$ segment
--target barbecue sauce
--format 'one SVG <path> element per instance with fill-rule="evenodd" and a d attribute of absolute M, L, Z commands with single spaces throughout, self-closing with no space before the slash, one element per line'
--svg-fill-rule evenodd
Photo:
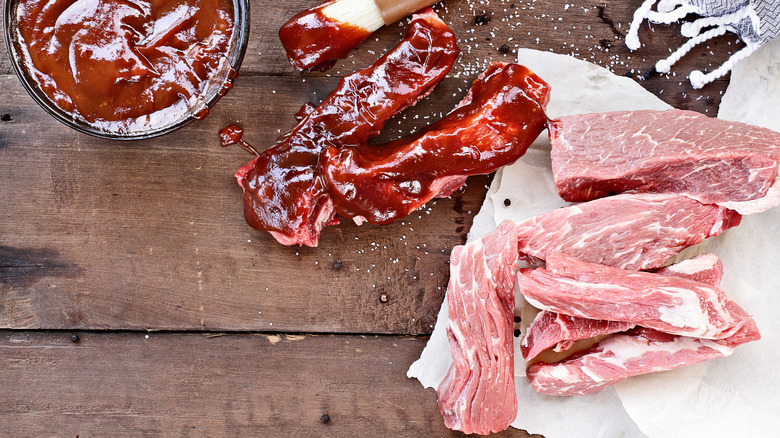
<path fill-rule="evenodd" d="M 16 12 L 17 34 L 24 66 L 35 79 L 42 91 L 61 109 L 103 131 L 115 133 L 149 130 L 169 125 L 181 119 L 183 114 L 193 113 L 197 119 L 208 114 L 204 95 L 209 89 L 225 92 L 235 74 L 228 62 L 228 53 L 232 45 L 235 18 L 232 0 L 19 0 Z"/>
<path fill-rule="evenodd" d="M 279 37 L 282 44 L 285 49 L 290 63 L 299 70 L 316 70 L 325 71 L 332 67 L 336 60 L 345 58 L 351 49 L 371 35 L 370 31 L 362 27 L 332 19 L 322 12 L 329 3 L 325 3 L 316 7 L 298 13 L 280 28 Z"/>
<path fill-rule="evenodd" d="M 347 217 L 360 217 L 372 223 L 386 224 L 405 216 L 435 197 L 447 196 L 462 185 L 466 176 L 491 173 L 501 167 L 517 160 L 545 128 L 548 120 L 544 109 L 549 98 L 549 86 L 526 67 L 514 64 L 493 63 L 474 83 L 464 103 L 441 120 L 408 137 L 379 146 L 364 144 L 348 148 L 328 148 L 320 161 L 322 174 L 339 215 Z"/>
<path fill-rule="evenodd" d="M 513 64 L 494 63 L 475 83 L 468 96 L 460 106 L 441 121 L 410 137 L 383 145 L 368 145 L 368 138 L 380 132 L 383 122 L 426 95 L 449 71 L 458 53 L 453 33 L 431 11 L 415 16 L 404 40 L 369 68 L 342 79 L 337 88 L 316 108 L 305 107 L 299 114 L 304 118 L 295 128 L 237 172 L 236 176 L 244 192 L 244 214 L 249 226 L 270 232 L 280 243 L 316 246 L 321 227 L 338 223 L 336 214 L 362 222 L 385 224 L 409 214 L 434 197 L 447 196 L 464 184 L 466 176 L 489 173 L 519 158 L 546 127 L 547 119 L 544 110 L 549 98 L 549 86 L 525 67 Z M 227 127 L 222 134 L 223 145 L 243 142 L 235 128 Z"/>
<path fill-rule="evenodd" d="M 362 144 L 370 137 L 379 133 L 383 122 L 426 95 L 451 69 L 458 55 L 455 35 L 429 8 L 427 12 L 415 16 L 404 40 L 381 58 L 371 67 L 343 78 L 336 89 L 315 110 L 307 107 L 300 114 L 305 117 L 292 131 L 282 136 L 275 145 L 266 150 L 238 172 L 237 176 L 244 191 L 245 217 L 250 226 L 274 233 L 278 240 L 290 243 L 302 243 L 315 246 L 319 232 L 316 228 L 324 222 L 330 224 L 339 222 L 328 215 L 328 193 L 317 171 L 321 153 L 329 146 L 345 147 Z"/>

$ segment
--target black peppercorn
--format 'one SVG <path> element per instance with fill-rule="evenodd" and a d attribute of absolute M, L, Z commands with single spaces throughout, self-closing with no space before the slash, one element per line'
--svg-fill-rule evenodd
<path fill-rule="evenodd" d="M 320 421 L 323 423 L 328 423 L 330 419 L 330 418 L 328 414 L 324 414 L 320 417 Z"/>
<path fill-rule="evenodd" d="M 654 66 L 650 68 L 642 75 L 642 79 L 644 80 L 647 80 L 652 76 L 658 72 Z"/>
<path fill-rule="evenodd" d="M 486 13 L 483 13 L 483 14 L 475 16 L 474 21 L 475 25 L 483 25 L 489 23 L 491 19 L 490 15 Z"/>

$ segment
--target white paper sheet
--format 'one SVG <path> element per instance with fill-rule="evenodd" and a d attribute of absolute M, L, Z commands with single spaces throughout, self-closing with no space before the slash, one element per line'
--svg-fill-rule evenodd
<path fill-rule="evenodd" d="M 716 239 L 710 239 L 699 249 L 720 255 L 724 265 L 723 290 L 754 316 L 762 336 L 761 340 L 738 347 L 732 356 L 669 372 L 629 380 L 617 385 L 617 391 L 626 409 L 642 430 L 652 437 L 775 437 L 780 431 L 780 322 L 776 316 L 780 310 L 780 252 L 776 246 L 780 239 L 780 207 L 763 213 L 744 217 L 742 223 Z M 734 68 L 729 86 L 721 102 L 718 117 L 763 126 L 780 132 L 780 113 L 776 109 L 780 94 L 780 40 L 774 40 Z"/>
<path fill-rule="evenodd" d="M 780 321 L 774 316 L 780 312 L 780 253 L 775 246 L 780 240 L 780 207 L 763 213 L 745 217 L 741 225 L 686 252 L 687 256 L 703 251 L 718 253 L 724 264 L 723 289 L 754 316 L 762 334 L 762 340 L 738 347 L 732 356 L 672 371 L 629 379 L 612 388 L 590 396 L 566 398 L 543 396 L 533 391 L 524 376 L 524 367 L 516 339 L 516 387 L 519 401 L 518 416 L 512 426 L 551 438 L 580 436 L 597 437 L 733 437 L 737 436 L 774 437 L 780 428 Z M 628 78 L 618 77 L 597 66 L 565 56 L 530 50 L 521 50 L 517 61 L 528 66 L 552 85 L 553 93 L 548 112 L 551 117 L 580 113 L 634 109 L 665 109 L 669 107 Z M 520 161 L 498 172 L 470 232 L 469 241 L 494 229 L 503 219 L 521 220 L 566 204 L 556 195 L 552 182 L 548 142 L 544 133 Z M 730 85 L 722 100 L 719 117 L 763 126 L 780 131 L 780 113 L 774 109 L 780 98 L 780 44 L 779 40 L 769 44 L 734 69 Z M 447 318 L 446 299 L 431 339 L 419 360 L 412 365 L 407 375 L 419 379 L 425 387 L 436 387 L 449 367 L 451 358 L 445 335 Z M 518 294 L 518 313 L 523 314 L 524 323 L 530 322 L 522 297 Z"/>
<path fill-rule="evenodd" d="M 512 425 L 551 438 L 580 436 L 597 437 L 737 437 L 775 437 L 780 427 L 780 323 L 775 316 L 780 308 L 780 253 L 774 245 L 780 241 L 780 207 L 763 213 L 745 217 L 741 225 L 686 252 L 688 256 L 701 251 L 714 252 L 720 256 L 725 266 L 723 289 L 754 316 L 762 334 L 762 340 L 738 347 L 732 356 L 668 372 L 634 378 L 592 396 L 571 398 L 549 397 L 534 393 L 524 376 L 524 365 L 516 344 L 516 386 L 519 402 L 518 417 Z M 565 56 L 530 50 L 521 50 L 517 59 L 552 84 L 553 93 L 548 112 L 551 117 L 578 113 L 633 109 L 664 109 L 669 107 L 628 78 L 618 77 L 597 66 Z M 498 171 L 470 233 L 469 241 L 495 229 L 502 219 L 521 220 L 565 204 L 555 193 L 549 163 L 549 144 L 544 133 L 520 162 Z M 780 131 L 780 112 L 774 109 L 780 98 L 780 44 L 779 40 L 768 44 L 734 69 L 730 85 L 722 100 L 719 117 L 763 126 Z M 446 299 L 431 339 L 419 360 L 411 366 L 408 375 L 419 379 L 425 387 L 437 387 L 452 361 L 445 335 L 447 318 Z M 517 307 L 522 314 L 525 305 L 520 297 Z"/>
<path fill-rule="evenodd" d="M 614 75 L 604 68 L 567 56 L 521 48 L 518 54 L 518 62 L 528 67 L 549 83 L 553 89 L 547 113 L 551 117 L 580 113 L 638 109 L 666 109 L 670 107 L 629 78 Z M 568 438 L 580 436 L 612 438 L 617 437 L 631 438 L 644 436 L 628 416 L 612 388 L 588 397 L 566 398 L 541 395 L 532 390 L 525 377 L 525 365 L 519 352 L 519 338 L 515 338 L 516 386 L 519 401 L 518 416 L 512 425 L 530 432 L 543 434 L 546 438 Z M 469 241 L 493 230 L 505 218 L 521 220 L 566 204 L 557 195 L 553 187 L 547 136 L 544 132 L 524 157 L 516 163 L 501 170 L 495 176 L 482 208 L 476 217 L 469 235 Z M 430 340 L 419 360 L 412 364 L 406 375 L 417 378 L 426 388 L 436 388 L 444 376 L 452 360 L 445 332 L 448 321 L 446 298 Z M 520 294 L 516 294 L 518 312 L 523 318 L 523 325 L 533 319 L 525 313 L 526 306 Z"/>

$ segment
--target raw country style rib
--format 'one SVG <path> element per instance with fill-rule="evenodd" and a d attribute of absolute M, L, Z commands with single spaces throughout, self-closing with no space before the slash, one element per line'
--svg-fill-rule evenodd
<path fill-rule="evenodd" d="M 551 348 L 556 352 L 562 352 L 571 348 L 577 341 L 625 331 L 635 327 L 634 322 L 599 320 L 561 314 L 553 311 L 542 310 L 538 313 L 533 321 L 526 330 L 526 334 L 521 341 L 521 353 L 527 361 L 537 357 L 541 352 Z"/>
<path fill-rule="evenodd" d="M 719 288 L 687 279 L 645 272 L 629 271 L 597 264 L 583 262 L 562 253 L 553 253 L 548 255 L 546 268 L 520 270 L 517 277 L 519 290 L 532 305 L 540 309 L 587 318 L 629 322 L 668 333 L 712 339 L 722 339 L 730 336 L 749 320 L 747 313 L 737 304 L 728 298 Z"/>
<path fill-rule="evenodd" d="M 674 369 L 712 359 L 729 356 L 738 345 L 761 339 L 755 321 L 748 319 L 746 324 L 742 325 L 738 331 L 726 339 L 714 340 L 667 334 L 656 330 L 640 327 L 635 328 L 624 334 L 614 334 L 594 347 L 573 356 L 565 361 L 553 364 L 541 362 L 528 366 L 527 377 L 536 391 L 550 395 L 573 396 L 590 394 L 601 390 L 626 378 L 649 373 Z"/>
<path fill-rule="evenodd" d="M 740 223 L 741 216 L 733 211 L 714 205 L 706 205 L 684 196 L 672 194 L 622 194 L 558 209 L 518 223 L 518 250 L 531 261 L 544 260 L 549 252 L 560 251 L 584 261 L 627 269 L 640 270 L 652 269 L 660 267 L 683 249 L 702 241 Z"/>
<path fill-rule="evenodd" d="M 534 320 L 529 326 L 521 342 L 521 350 L 523 357 L 527 360 L 533 359 L 543 351 L 551 348 L 556 352 L 562 352 L 571 348 L 576 341 L 599 337 L 628 330 L 636 325 L 632 322 L 624 322 L 592 319 L 562 314 L 542 309 L 537 315 Z M 723 271 L 723 266 L 719 258 L 713 254 L 701 254 L 693 258 L 685 260 L 673 265 L 660 269 L 655 273 L 689 279 L 705 283 L 711 286 L 719 287 Z"/>
<path fill-rule="evenodd" d="M 720 283 L 723 275 L 723 264 L 717 255 L 704 253 L 691 258 L 655 271 L 656 273 L 664 275 L 685 278 L 707 284 L 716 287 L 720 287 Z"/>
<path fill-rule="evenodd" d="M 550 122 L 549 131 L 552 148 L 552 159 L 554 182 L 560 196 L 569 201 L 584 201 L 628 191 L 681 193 L 708 204 L 715 203 L 746 214 L 764 211 L 780 203 L 780 186 L 775 184 L 780 153 L 780 133 L 761 127 L 711 118 L 695 112 L 679 110 L 655 111 L 645 110 L 573 115 Z"/>
<path fill-rule="evenodd" d="M 672 369 L 730 355 L 738 345 L 760 339 L 760 334 L 754 320 L 737 304 L 723 296 L 729 313 L 738 320 L 737 329 L 723 339 L 708 339 L 672 334 L 646 327 L 636 327 L 620 333 L 611 334 L 601 339 L 591 348 L 576 352 L 556 363 L 539 362 L 530 364 L 525 372 L 535 391 L 551 395 L 571 396 L 592 394 L 629 377 Z M 533 357 L 541 351 L 555 344 L 555 335 L 560 333 L 571 334 L 579 339 L 584 335 L 597 336 L 606 334 L 609 329 L 617 328 L 614 321 L 597 320 L 561 315 L 557 321 L 554 312 L 542 311 L 529 328 L 522 347 L 529 352 L 528 357 Z M 718 288 L 722 274 L 722 264 L 716 255 L 703 254 L 659 270 L 656 276 L 670 275 L 694 284 L 699 279 L 706 281 L 706 285 Z M 569 259 L 567 278 L 573 278 L 592 268 L 585 266 L 575 267 L 576 261 Z M 564 347 L 570 346 L 569 338 L 558 339 Z M 648 299 L 647 303 L 664 308 L 663 304 Z M 567 269 L 554 260 L 557 270 Z M 565 327 L 556 326 L 555 322 L 565 322 Z M 572 303 L 572 309 L 580 308 L 578 303 Z"/>
<path fill-rule="evenodd" d="M 451 253 L 450 280 L 447 293 L 449 320 L 447 334 L 453 357 L 453 363 L 437 390 L 439 406 L 447 427 L 467 433 L 487 434 L 505 429 L 516 418 L 517 408 L 514 380 L 513 332 L 514 306 L 514 277 L 517 261 L 515 229 L 511 221 L 504 221 L 498 229 L 469 244 L 455 247 Z"/>

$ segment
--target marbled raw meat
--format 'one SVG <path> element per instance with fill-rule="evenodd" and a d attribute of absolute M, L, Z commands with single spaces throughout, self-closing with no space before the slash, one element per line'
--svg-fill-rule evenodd
<path fill-rule="evenodd" d="M 516 418 L 517 408 L 514 380 L 513 322 L 514 318 L 514 275 L 517 263 L 516 234 L 512 221 L 504 221 L 498 229 L 467 245 L 454 247 L 451 255 L 450 278 L 447 294 L 449 316 L 448 339 L 454 361 L 437 390 L 439 407 L 447 427 L 467 433 L 487 434 L 505 429 Z"/>
<path fill-rule="evenodd" d="M 573 396 L 590 394 L 601 390 L 626 378 L 649 373 L 669 370 L 732 354 L 735 348 L 744 343 L 761 339 L 755 321 L 749 318 L 737 331 L 727 338 L 718 340 L 704 339 L 670 334 L 643 327 L 638 327 L 624 334 L 612 335 L 592 348 L 575 355 L 561 362 L 552 364 L 541 362 L 528 366 L 527 377 L 536 391 L 550 395 Z"/>
<path fill-rule="evenodd" d="M 521 269 L 517 274 L 518 287 L 530 304 L 540 309 L 586 318 L 630 322 L 672 334 L 712 339 L 722 339 L 730 336 L 751 319 L 737 303 L 728 298 L 719 288 L 688 279 L 645 272 L 631 271 L 581 261 L 562 253 L 550 253 L 547 258 L 547 268 Z"/>
<path fill-rule="evenodd" d="M 718 255 L 705 253 L 669 266 L 664 267 L 655 271 L 655 273 L 689 279 L 717 287 L 719 287 L 723 274 L 723 265 Z"/>
<path fill-rule="evenodd" d="M 544 350 L 551 348 L 556 352 L 562 352 L 572 347 L 575 341 L 603 336 L 628 330 L 636 326 L 633 322 L 628 322 L 600 320 L 562 314 L 542 309 L 537 315 L 534 320 L 529 326 L 521 342 L 521 352 L 526 360 L 532 359 Z M 723 273 L 723 266 L 719 258 L 713 254 L 700 254 L 691 259 L 687 259 L 673 265 L 659 269 L 655 273 L 689 279 L 718 287 Z"/>
<path fill-rule="evenodd" d="M 530 260 L 544 259 L 550 251 L 560 251 L 584 261 L 627 269 L 642 270 L 658 268 L 683 249 L 700 242 L 740 223 L 741 217 L 738 213 L 712 204 L 707 205 L 684 196 L 673 194 L 622 194 L 566 207 L 551 211 L 518 223 L 518 250 Z"/>
<path fill-rule="evenodd" d="M 529 381 L 536 391 L 550 395 L 569 396 L 587 395 L 601 390 L 626 378 L 649 373 L 669 370 L 732 354 L 735 348 L 744 343 L 760 339 L 759 331 L 753 319 L 735 303 L 730 302 L 728 306 L 735 316 L 742 319 L 737 331 L 722 339 L 707 339 L 671 334 L 645 327 L 637 327 L 622 333 L 612 334 L 591 348 L 577 353 L 557 363 L 540 362 L 530 365 L 526 371 Z M 703 254 L 664 268 L 655 273 L 687 279 L 702 280 L 712 286 L 718 286 L 722 276 L 722 264 L 717 256 L 710 254 Z M 590 329 L 590 336 L 599 336 L 598 329 L 608 330 L 613 321 L 591 320 L 585 318 L 560 316 L 568 325 L 565 329 L 571 333 L 577 333 Z M 552 316 L 557 313 L 542 311 L 550 315 L 538 317 L 537 337 L 544 339 L 544 333 L 562 332 L 552 323 L 549 328 L 540 325 L 547 321 L 553 321 Z M 534 345 L 533 339 L 529 348 L 540 349 L 541 345 Z M 547 338 L 547 343 L 554 341 Z"/>
<path fill-rule="evenodd" d="M 521 353 L 527 361 L 534 358 L 543 351 L 551 348 L 556 352 L 562 352 L 572 347 L 575 341 L 626 331 L 636 326 L 633 322 L 600 320 L 567 315 L 551 311 L 542 310 L 536 316 L 534 320 L 529 326 L 521 342 Z"/>
<path fill-rule="evenodd" d="M 697 112 L 673 109 L 665 111 L 626 111 L 586 114 L 562 117 L 549 123 L 554 181 L 559 195 L 567 201 L 584 201 L 627 191 L 682 193 L 705 203 L 719 204 L 746 214 L 761 212 L 780 204 L 780 185 L 775 184 L 780 153 L 780 133 L 765 128 L 707 117 Z"/>

